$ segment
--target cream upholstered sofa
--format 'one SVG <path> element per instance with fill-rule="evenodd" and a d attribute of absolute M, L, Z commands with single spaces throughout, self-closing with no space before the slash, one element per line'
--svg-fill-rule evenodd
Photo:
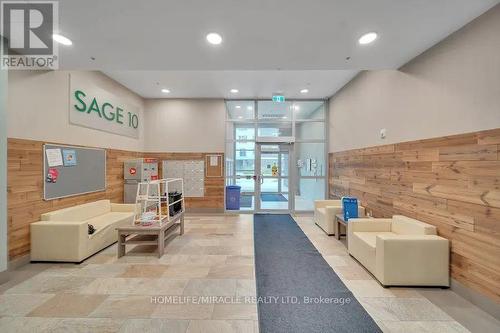
<path fill-rule="evenodd" d="M 31 224 L 31 261 L 48 261 L 79 262 L 117 241 L 117 233 L 115 227 L 133 224 L 135 204 L 115 204 L 106 199 L 94 202 L 80 205 L 47 213 L 41 215 L 41 221 Z M 92 235 L 88 234 L 88 224 L 93 225 L 96 230 Z"/>
<path fill-rule="evenodd" d="M 334 226 L 336 214 L 342 214 L 343 212 L 341 200 L 316 200 L 314 203 L 314 221 L 326 234 L 331 235 L 335 235 L 335 230 Z M 358 206 L 358 216 L 365 216 L 365 210 L 362 206 Z"/>
<path fill-rule="evenodd" d="M 436 227 L 402 215 L 396 215 L 389 219 L 381 218 L 373 219 L 365 218 L 351 219 L 348 223 L 348 252 L 368 269 L 379 281 L 383 286 L 436 286 L 449 287 L 449 241 L 436 235 Z"/>

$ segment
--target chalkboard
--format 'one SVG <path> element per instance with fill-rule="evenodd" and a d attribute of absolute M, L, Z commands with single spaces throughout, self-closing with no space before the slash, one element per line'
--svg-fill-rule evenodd
<path fill-rule="evenodd" d="M 59 145 L 45 144 L 43 149 L 44 169 L 43 179 L 44 185 L 44 200 L 50 200 L 106 190 L 106 151 L 103 149 Z M 52 157 L 52 159 L 47 157 L 47 149 Z M 62 158 L 62 161 L 56 162 L 58 156 Z M 53 164 L 49 165 L 51 159 Z"/>

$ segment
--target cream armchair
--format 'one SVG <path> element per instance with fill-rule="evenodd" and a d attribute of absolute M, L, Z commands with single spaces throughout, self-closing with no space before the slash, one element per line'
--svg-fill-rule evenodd
<path fill-rule="evenodd" d="M 336 214 L 342 214 L 343 212 L 341 200 L 316 200 L 314 203 L 314 221 L 326 234 L 331 235 L 335 234 L 334 226 Z M 358 216 L 365 216 L 365 209 L 359 205 L 358 212 Z"/>
<path fill-rule="evenodd" d="M 371 272 L 383 286 L 436 286 L 449 287 L 449 241 L 436 235 L 436 227 L 405 216 L 396 215 L 389 219 L 372 219 L 362 218 L 348 220 L 348 252 Z"/>

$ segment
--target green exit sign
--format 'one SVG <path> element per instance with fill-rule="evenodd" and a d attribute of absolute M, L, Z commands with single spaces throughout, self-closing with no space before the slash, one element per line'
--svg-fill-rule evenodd
<path fill-rule="evenodd" d="M 285 97 L 282 95 L 273 95 L 272 98 L 273 102 L 276 102 L 281 103 L 285 102 Z"/>

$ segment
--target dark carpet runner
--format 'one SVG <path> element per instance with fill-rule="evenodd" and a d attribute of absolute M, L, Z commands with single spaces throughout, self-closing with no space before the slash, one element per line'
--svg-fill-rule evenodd
<path fill-rule="evenodd" d="M 290 215 L 254 214 L 254 240 L 259 323 L 260 333 L 298 332 L 348 332 L 352 333 L 361 332 L 382 332 L 378 326 L 363 308 L 316 249 Z"/>

